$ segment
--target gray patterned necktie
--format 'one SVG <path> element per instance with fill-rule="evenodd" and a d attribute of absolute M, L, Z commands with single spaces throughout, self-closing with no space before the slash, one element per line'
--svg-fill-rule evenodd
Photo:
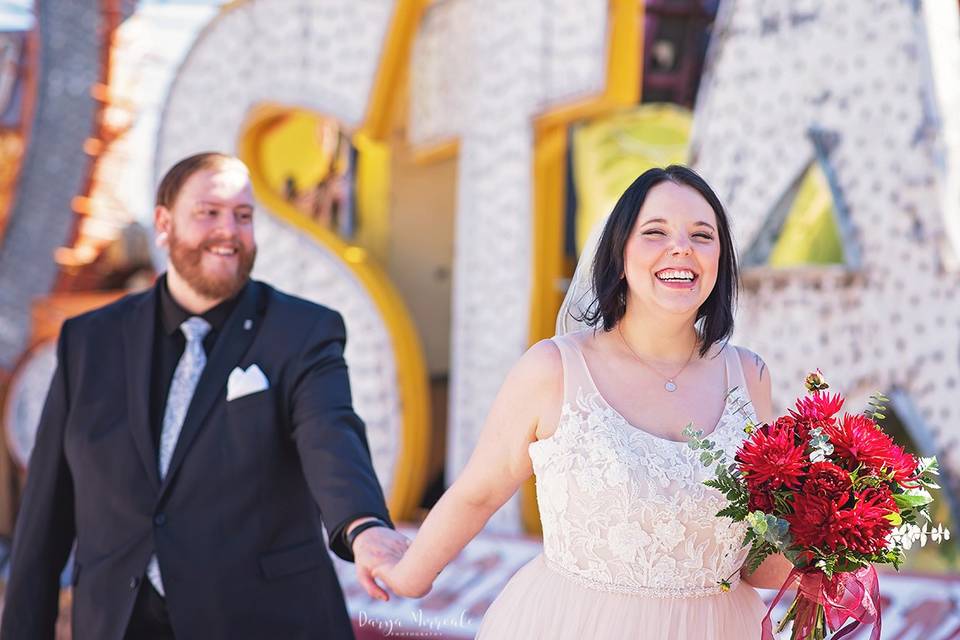
<path fill-rule="evenodd" d="M 169 390 L 163 418 L 159 449 L 159 479 L 163 480 L 167 472 L 192 398 L 206 362 L 206 356 L 203 346 L 203 339 L 211 329 L 211 324 L 199 317 L 192 317 L 181 324 L 180 328 L 186 338 L 186 347 L 176 367 Z M 151 559 L 146 572 L 147 576 L 159 594 L 165 595 L 156 554 Z"/>

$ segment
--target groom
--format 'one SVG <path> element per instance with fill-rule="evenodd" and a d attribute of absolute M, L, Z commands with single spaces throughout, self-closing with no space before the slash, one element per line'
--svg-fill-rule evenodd
<path fill-rule="evenodd" d="M 53 639 L 58 600 L 58 578 L 76 538 L 73 580 L 73 640 L 174 639 L 352 638 L 351 626 L 337 579 L 322 540 L 321 523 L 328 529 L 330 548 L 342 558 L 355 561 L 359 579 L 372 597 L 387 598 L 371 577 L 375 566 L 402 553 L 407 540 L 393 529 L 371 461 L 362 421 L 353 411 L 344 354 L 345 330 L 340 314 L 248 279 L 256 254 L 253 230 L 254 204 L 247 169 L 237 158 L 206 152 L 183 160 L 170 170 L 159 185 L 155 215 L 158 243 L 169 250 L 169 269 L 153 289 L 65 322 L 60 334 L 57 367 L 43 411 L 16 530 L 0 636 L 4 640 Z"/>

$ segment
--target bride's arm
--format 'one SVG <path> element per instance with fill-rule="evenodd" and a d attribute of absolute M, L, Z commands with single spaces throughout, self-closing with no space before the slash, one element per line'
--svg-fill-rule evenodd
<path fill-rule="evenodd" d="M 771 423 L 775 418 L 772 407 L 771 377 L 770 372 L 763 360 L 757 354 L 742 348 L 738 348 L 749 392 L 760 423 Z M 792 569 L 792 564 L 781 554 L 773 554 L 765 559 L 755 572 L 748 573 L 745 567 L 741 572 L 741 578 L 754 587 L 776 589 L 780 588 Z"/>
<path fill-rule="evenodd" d="M 527 446 L 535 440 L 541 417 L 558 414 L 562 395 L 562 368 L 559 351 L 554 343 L 544 340 L 531 347 L 512 369 L 503 384 L 486 419 L 476 446 L 465 468 L 428 514 L 411 545 L 398 564 L 385 566 L 373 572 L 396 594 L 408 597 L 421 597 L 429 591 L 436 576 L 466 545 L 481 529 L 494 512 L 506 502 L 533 472 Z"/>

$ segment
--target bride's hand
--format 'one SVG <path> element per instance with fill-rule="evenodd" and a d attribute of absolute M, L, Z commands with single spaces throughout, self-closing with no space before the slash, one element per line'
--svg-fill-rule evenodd
<path fill-rule="evenodd" d="M 418 576 L 408 571 L 401 560 L 399 561 L 388 561 L 377 566 L 373 571 L 373 576 L 383 582 L 390 591 L 399 596 L 409 598 L 420 598 L 429 593 L 432 587 L 432 580 L 424 580 L 422 576 Z"/>

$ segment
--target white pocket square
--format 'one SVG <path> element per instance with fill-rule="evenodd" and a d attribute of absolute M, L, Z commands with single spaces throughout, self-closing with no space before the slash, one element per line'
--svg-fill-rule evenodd
<path fill-rule="evenodd" d="M 265 390 L 269 388 L 269 383 L 267 378 L 257 364 L 252 364 L 246 370 L 236 367 L 231 371 L 227 383 L 227 396 L 226 398 L 228 402 L 235 399 Z"/>

